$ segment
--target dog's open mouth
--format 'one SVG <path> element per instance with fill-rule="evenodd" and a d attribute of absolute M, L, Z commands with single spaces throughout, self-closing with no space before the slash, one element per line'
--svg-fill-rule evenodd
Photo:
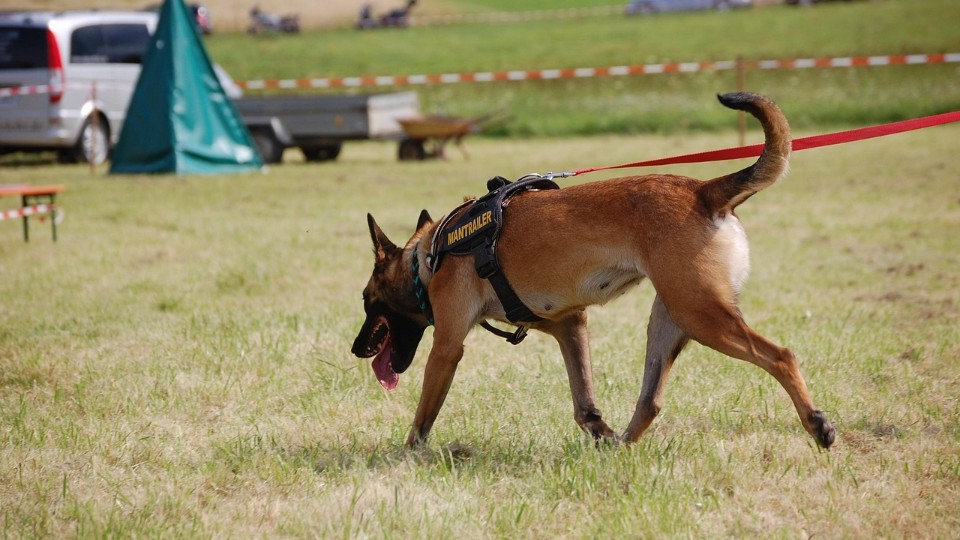
<path fill-rule="evenodd" d="M 374 326 L 369 343 L 373 344 L 371 356 L 374 356 L 371 366 L 378 380 L 383 387 L 389 391 L 394 390 L 399 381 L 399 374 L 393 370 L 392 359 L 394 354 L 389 325 L 384 317 L 379 317 Z"/>

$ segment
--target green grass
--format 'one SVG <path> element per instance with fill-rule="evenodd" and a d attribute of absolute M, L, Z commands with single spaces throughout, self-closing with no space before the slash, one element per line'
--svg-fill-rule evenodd
<path fill-rule="evenodd" d="M 336 538 L 641 537 L 952 537 L 960 527 L 960 410 L 957 400 L 960 329 L 960 200 L 955 189 L 960 167 L 955 156 L 960 127 L 950 126 L 794 155 L 791 176 L 740 207 L 753 247 L 753 272 L 742 299 L 743 312 L 755 329 L 795 350 L 815 399 L 837 426 L 838 440 L 831 452 L 818 452 L 779 385 L 757 369 L 693 345 L 684 352 L 667 387 L 664 411 L 638 445 L 598 451 L 574 425 L 562 362 L 554 344 L 537 334 L 515 348 L 478 331 L 468 337 L 466 355 L 427 448 L 410 454 L 400 449 L 417 403 L 430 330 L 413 365 L 393 394 L 380 389 L 366 361 L 354 359 L 348 349 L 362 318 L 360 293 L 372 264 L 364 214 L 371 210 L 395 241 L 409 234 L 422 206 L 439 215 L 482 187 L 485 178 L 628 161 L 729 146 L 735 133 L 526 140 L 470 139 L 468 162 L 454 150 L 446 162 L 396 163 L 392 143 L 349 143 L 338 162 L 314 166 L 291 160 L 267 174 L 202 178 L 90 176 L 88 168 L 30 163 L 2 168 L 5 183 L 67 183 L 61 202 L 67 212 L 56 246 L 39 223 L 25 245 L 16 220 L 0 224 L 0 525 L 9 537 L 306 537 Z M 625 428 L 640 389 L 645 322 L 653 293 L 647 283 L 615 303 L 591 310 L 595 378 L 600 407 L 616 430 Z M 720 163 L 668 168 L 672 172 L 711 177 L 743 164 Z"/>
<path fill-rule="evenodd" d="M 568 136 L 564 138 L 467 139 L 470 161 L 452 148 L 448 162 L 396 163 L 393 143 L 349 143 L 336 163 L 308 165 L 293 156 L 266 175 L 197 178 L 92 176 L 86 167 L 60 166 L 17 154 L 0 160 L 4 183 L 67 183 L 59 243 L 51 244 L 46 223 L 32 225 L 33 241 L 24 245 L 17 220 L 0 222 L 0 520 L 4 537 L 302 537 L 343 538 L 899 537 L 948 538 L 960 531 L 960 411 L 956 360 L 960 355 L 960 207 L 956 125 L 795 154 L 790 176 L 739 209 L 751 239 L 753 271 L 742 299 L 743 313 L 757 331 L 795 350 L 815 400 L 837 426 L 839 440 L 829 453 L 817 450 L 778 384 L 757 369 L 694 345 L 684 351 L 667 387 L 664 411 L 638 445 L 598 451 L 574 425 L 562 362 L 553 342 L 536 334 L 516 348 L 476 331 L 427 448 L 413 453 L 401 450 L 417 402 L 430 331 L 396 392 L 386 393 L 348 348 L 362 320 L 360 293 L 372 265 L 364 213 L 371 211 L 394 241 L 410 233 L 421 207 L 439 216 L 491 177 L 619 163 L 734 145 L 735 115 L 716 104 L 711 95 L 734 87 L 733 74 L 716 73 L 536 83 L 459 85 L 418 89 L 425 109 L 471 115 L 506 105 L 515 117 L 499 134 Z M 207 42 L 215 59 L 239 79 L 543 68 L 691 60 L 957 51 L 956 2 L 883 0 L 795 9 L 772 7 L 741 12 L 504 25 L 471 25 L 363 33 L 335 30 L 261 39 L 219 34 Z M 836 125 L 875 123 L 960 108 L 957 65 L 750 72 L 747 86 L 777 98 L 802 137 Z M 645 330 L 653 290 L 648 285 L 590 314 L 598 403 L 615 430 L 625 428 L 640 390 Z M 743 164 L 673 166 L 666 171 L 707 178 Z M 508 8 L 491 0 L 464 4 L 469 11 Z M 569 137 L 597 132 L 665 134 Z"/>
<path fill-rule="evenodd" d="M 753 60 L 831 56 L 952 52 L 960 51 L 960 37 L 952 21 L 960 19 L 960 4 L 952 0 L 882 1 L 825 4 L 808 10 L 776 5 L 741 11 L 664 14 L 653 17 L 598 17 L 572 21 L 460 25 L 414 28 L 402 31 L 358 32 L 351 29 L 332 29 L 291 36 L 257 38 L 241 34 L 218 35 L 206 41 L 212 56 L 239 80 L 544 69 L 734 59 L 738 56 Z M 493 134 L 519 136 L 566 136 L 579 134 L 667 132 L 728 127 L 727 116 L 710 102 L 713 94 L 736 89 L 736 74 L 731 72 L 661 75 L 539 82 L 487 83 L 416 87 L 424 110 L 471 117 L 504 107 L 513 115 L 512 121 Z M 747 73 L 746 87 L 772 96 L 789 111 L 796 128 L 870 124 L 960 109 L 960 64 L 949 65 L 754 71 Z M 382 91 L 390 88 L 366 88 L 358 91 Z"/>

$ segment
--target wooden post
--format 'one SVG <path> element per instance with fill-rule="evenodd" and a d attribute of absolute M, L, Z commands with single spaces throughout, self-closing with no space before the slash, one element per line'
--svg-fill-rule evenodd
<path fill-rule="evenodd" d="M 738 92 L 745 92 L 745 64 L 742 55 L 738 55 L 736 62 L 737 82 L 737 86 Z M 744 146 L 746 143 L 746 115 L 744 111 L 738 111 L 739 146 Z"/>
<path fill-rule="evenodd" d="M 97 98 L 96 81 L 92 82 L 91 97 L 93 106 L 91 114 L 91 127 L 92 131 L 91 136 L 90 165 L 91 175 L 96 175 L 96 168 L 97 142 L 96 137 L 99 132 L 99 117 L 97 103 Z"/>

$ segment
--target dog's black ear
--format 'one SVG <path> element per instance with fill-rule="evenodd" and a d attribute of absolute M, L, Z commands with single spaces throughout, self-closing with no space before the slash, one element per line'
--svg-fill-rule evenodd
<path fill-rule="evenodd" d="M 426 209 L 423 209 L 420 214 L 417 224 L 416 230 L 420 230 L 425 224 L 429 224 L 433 222 L 431 217 Z"/>
<path fill-rule="evenodd" d="M 372 215 L 368 213 L 367 219 L 372 241 L 374 246 L 375 255 L 378 261 L 385 259 L 387 254 L 398 249 L 394 243 L 389 240 L 377 224 Z"/>

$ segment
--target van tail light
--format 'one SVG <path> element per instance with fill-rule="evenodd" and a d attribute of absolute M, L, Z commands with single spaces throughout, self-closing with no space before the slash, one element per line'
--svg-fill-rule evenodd
<path fill-rule="evenodd" d="M 63 64 L 58 44 L 54 34 L 49 28 L 47 34 L 48 66 L 50 75 L 49 80 L 49 99 L 51 104 L 55 104 L 60 102 L 62 98 L 65 84 L 64 75 Z"/>

